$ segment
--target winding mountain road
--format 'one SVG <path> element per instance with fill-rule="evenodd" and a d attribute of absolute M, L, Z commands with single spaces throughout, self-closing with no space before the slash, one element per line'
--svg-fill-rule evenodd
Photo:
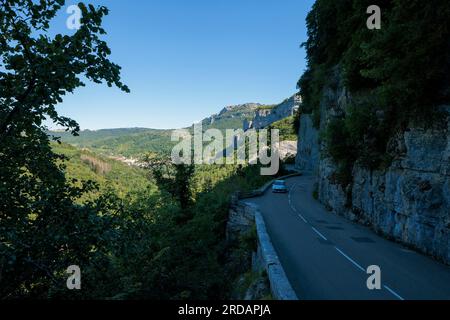
<path fill-rule="evenodd" d="M 292 286 L 301 300 L 395 300 L 450 299 L 450 267 L 410 250 L 399 244 L 387 240 L 375 234 L 372 230 L 329 212 L 312 196 L 314 180 L 310 175 L 286 179 L 289 194 L 273 194 L 269 189 L 263 196 L 245 201 L 258 205 L 265 220 L 270 237 Z M 381 268 L 381 280 L 382 286 L 380 290 L 369 290 L 367 286 L 367 266 L 376 265 Z"/>

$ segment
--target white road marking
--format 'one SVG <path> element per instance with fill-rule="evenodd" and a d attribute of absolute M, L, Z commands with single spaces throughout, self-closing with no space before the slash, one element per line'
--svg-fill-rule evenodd
<path fill-rule="evenodd" d="M 294 184 L 291 188 L 288 194 L 288 199 L 289 205 L 294 212 L 297 213 L 298 217 L 302 219 L 305 223 L 309 225 L 309 223 L 304 217 L 295 207 L 292 202 L 291 196 L 291 192 L 297 187 L 304 187 L 298 184 Z M 335 247 L 336 250 L 349 261 L 360 270 L 365 273 L 366 273 L 366 271 L 363 267 L 337 247 Z M 392 289 L 386 285 L 382 286 L 389 292 L 393 295 L 400 300 L 406 300 L 398 294 Z M 323 240 L 328 241 L 328 239 L 314 227 L 312 226 L 311 225 L 312 230 L 322 238 Z"/>
<path fill-rule="evenodd" d="M 295 206 L 293 206 L 291 198 L 291 192 L 295 189 L 296 185 L 293 185 L 290 190 L 288 194 L 288 201 L 290 206 L 293 211 L 297 213 L 297 208 L 296 210 Z"/>
<path fill-rule="evenodd" d="M 305 224 L 309 224 L 309 223 L 306 219 L 299 211 L 294 205 L 292 201 L 291 194 L 294 190 L 295 189 L 300 185 L 298 184 L 294 184 L 291 188 L 289 194 L 288 193 L 288 198 L 289 204 L 291 208 Z M 322 238 L 326 239 L 324 236 L 319 233 Z"/>
<path fill-rule="evenodd" d="M 314 232 L 320 236 L 323 240 L 328 241 L 328 239 L 314 227 L 311 227 Z"/>
<path fill-rule="evenodd" d="M 299 217 L 307 224 L 308 224 L 308 221 L 300 214 L 298 214 Z"/>
<path fill-rule="evenodd" d="M 396 297 L 400 300 L 404 301 L 405 299 L 398 294 L 393 290 L 386 285 L 384 285 L 384 288 L 387 290 Z"/>
<path fill-rule="evenodd" d="M 366 273 L 366 270 L 360 265 L 346 254 L 341 250 L 337 247 L 335 247 L 336 250 L 348 260 L 353 264 L 360 270 L 365 273 Z M 386 285 L 382 286 L 393 295 L 400 300 L 404 300 L 405 299 L 398 294 L 392 289 Z"/>
<path fill-rule="evenodd" d="M 288 198 L 289 204 L 291 208 L 298 216 L 298 217 L 302 219 L 304 223 L 309 224 L 309 223 L 304 217 L 301 213 L 300 214 L 297 208 L 296 208 L 292 202 L 291 193 L 298 185 L 299 184 L 296 184 L 292 186 L 288 195 Z"/>
<path fill-rule="evenodd" d="M 348 260 L 353 264 L 359 269 L 363 272 L 366 273 L 366 270 L 360 265 L 351 258 L 341 250 L 337 247 L 335 247 L 336 250 Z"/>

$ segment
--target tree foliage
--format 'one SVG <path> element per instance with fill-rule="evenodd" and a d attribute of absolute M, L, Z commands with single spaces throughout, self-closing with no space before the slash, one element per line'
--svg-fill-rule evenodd
<path fill-rule="evenodd" d="M 183 213 L 183 217 L 180 217 L 181 222 L 191 217 L 191 213 L 190 211 L 192 203 L 192 197 L 190 185 L 194 174 L 195 167 L 191 164 L 174 164 L 168 156 L 156 153 L 148 153 L 144 159 L 150 171 L 151 178 L 154 178 L 158 186 L 169 193 L 176 201 L 179 205 Z"/>
<path fill-rule="evenodd" d="M 108 12 L 107 8 L 80 5 L 83 15 L 81 28 L 71 36 L 65 35 L 48 36 L 50 23 L 65 2 L 61 0 L 46 0 L 37 2 L 29 0 L 1 0 L 0 6 L 0 297 L 12 298 L 18 296 L 41 297 L 49 293 L 51 287 L 58 283 L 65 269 L 72 264 L 87 265 L 98 255 L 108 240 L 106 236 L 110 230 L 110 218 L 99 215 L 95 204 L 76 205 L 77 198 L 96 187 L 89 181 L 76 186 L 67 182 L 60 163 L 61 157 L 53 152 L 43 123 L 48 118 L 76 134 L 79 128 L 76 122 L 57 113 L 55 107 L 62 99 L 64 95 L 83 85 L 81 77 L 99 83 L 104 82 L 110 86 L 115 85 L 125 91 L 129 90 L 120 80 L 120 67 L 107 60 L 111 50 L 100 37 L 106 32 L 101 26 L 102 19 Z"/>

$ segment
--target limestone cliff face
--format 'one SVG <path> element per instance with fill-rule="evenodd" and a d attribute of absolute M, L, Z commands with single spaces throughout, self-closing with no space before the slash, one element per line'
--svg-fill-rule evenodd
<path fill-rule="evenodd" d="M 244 121 L 248 121 L 245 119 L 253 117 L 256 111 L 260 108 L 262 108 L 266 106 L 258 103 L 247 103 L 245 104 L 233 105 L 223 108 L 220 112 L 202 120 L 203 125 L 214 125 L 221 121 L 232 119 L 241 119 Z M 228 129 L 236 129 L 231 127 Z"/>
<path fill-rule="evenodd" d="M 447 115 L 445 125 L 427 129 L 411 125 L 406 131 L 392 138 L 389 144 L 389 152 L 394 155 L 394 160 L 389 167 L 381 171 L 370 171 L 357 165 L 353 166 L 353 182 L 345 189 L 337 183 L 333 177 L 336 171 L 333 161 L 325 155 L 323 146 L 319 141 L 319 131 L 313 127 L 310 115 L 301 115 L 298 151 L 296 164 L 299 169 L 312 172 L 317 176 L 319 200 L 332 211 L 348 218 L 371 226 L 378 232 L 450 264 L 450 107 L 443 107 Z M 348 96 L 341 85 L 336 89 L 326 89 L 321 109 L 321 117 L 326 121 L 346 111 Z"/>
<path fill-rule="evenodd" d="M 271 124 L 278 121 L 294 115 L 295 111 L 301 103 L 301 99 L 299 95 L 294 95 L 281 103 L 271 108 L 266 107 L 257 109 L 255 115 L 254 119 L 250 122 L 244 122 L 244 131 L 253 128 L 258 130 L 261 129 L 266 128 Z"/>
<path fill-rule="evenodd" d="M 309 115 L 302 115 L 300 118 L 300 128 L 298 136 L 299 138 L 298 142 L 296 162 L 296 166 L 302 170 L 311 172 L 318 173 L 319 161 L 320 154 L 319 153 L 319 137 L 318 130 L 314 129 L 312 120 Z"/>
<path fill-rule="evenodd" d="M 279 152 L 280 158 L 281 160 L 285 160 L 289 158 L 295 158 L 297 154 L 297 141 L 280 141 L 279 148 Z"/>

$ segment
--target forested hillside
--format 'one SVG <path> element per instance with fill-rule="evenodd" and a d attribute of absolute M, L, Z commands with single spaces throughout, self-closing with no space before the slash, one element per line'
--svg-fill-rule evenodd
<path fill-rule="evenodd" d="M 60 137 L 63 142 L 67 143 L 80 148 L 86 148 L 96 152 L 108 155 L 121 155 L 127 157 L 136 157 L 141 156 L 147 152 L 160 152 L 165 154 L 169 154 L 173 146 L 171 142 L 171 130 L 162 130 L 138 128 L 132 128 L 128 129 L 107 129 L 95 131 L 87 130 L 81 131 L 77 137 L 68 132 L 49 132 L 55 136 Z"/>
<path fill-rule="evenodd" d="M 70 181 L 73 179 L 84 181 L 92 181 L 98 184 L 98 189 L 94 192 L 84 195 L 82 199 L 92 199 L 105 192 L 110 191 L 117 195 L 119 198 L 123 198 L 127 195 L 148 189 L 155 193 L 157 189 L 155 183 L 148 179 L 148 173 L 143 169 L 129 166 L 121 162 L 104 157 L 90 151 L 82 150 L 70 145 L 53 143 L 52 147 L 55 153 L 63 155 L 67 158 L 62 161 L 66 178 Z"/>
<path fill-rule="evenodd" d="M 94 131 L 90 130 L 84 130 L 79 132 L 76 137 L 69 132 L 59 131 L 50 131 L 49 134 L 60 138 L 64 142 L 80 148 L 86 148 L 100 154 L 109 155 L 142 158 L 147 152 L 154 152 L 169 155 L 175 143 L 171 141 L 171 135 L 173 130 L 163 130 L 140 128 L 126 128 L 122 129 L 107 129 Z M 225 108 L 219 113 L 203 120 L 203 130 L 212 129 L 218 129 L 223 131 L 225 136 L 225 129 L 242 129 L 244 119 L 252 119 L 259 104 L 243 104 L 245 105 L 232 106 Z M 193 130 L 193 126 L 187 129 Z"/>
<path fill-rule="evenodd" d="M 280 138 L 281 141 L 296 141 L 298 138 L 297 133 L 295 129 L 295 122 L 297 119 L 293 116 L 281 120 L 274 123 L 269 126 L 270 129 L 275 129 L 279 130 Z"/>

